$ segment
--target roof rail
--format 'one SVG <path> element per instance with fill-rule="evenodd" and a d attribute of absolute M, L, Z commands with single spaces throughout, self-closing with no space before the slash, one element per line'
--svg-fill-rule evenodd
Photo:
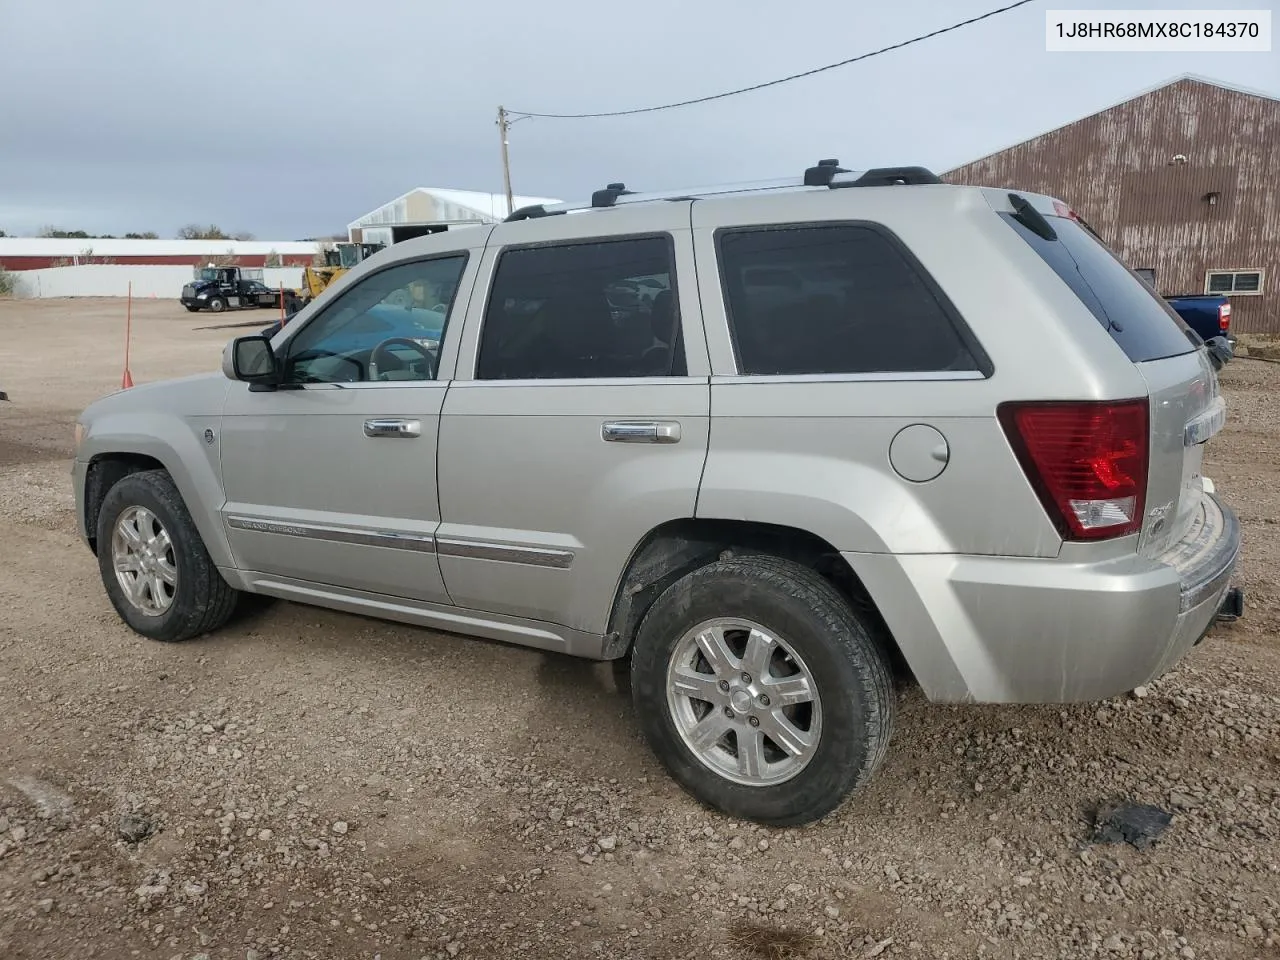
<path fill-rule="evenodd" d="M 828 185 L 833 189 L 852 187 L 861 187 L 899 185 L 940 184 L 944 182 L 935 174 L 926 168 L 919 166 L 873 168 L 864 172 L 855 180 L 832 182 Z"/>
<path fill-rule="evenodd" d="M 504 218 L 504 222 L 509 222 L 546 216 L 547 212 L 542 204 L 537 204 L 523 207 L 517 209 Z"/>
<path fill-rule="evenodd" d="M 898 185 L 939 184 L 944 183 L 935 173 L 920 166 L 885 167 L 859 172 L 845 170 L 836 159 L 824 159 L 806 170 L 803 178 L 731 183 L 682 190 L 642 193 L 630 190 L 622 182 L 610 183 L 604 189 L 593 191 L 590 203 L 569 202 L 552 205 L 535 205 L 515 210 L 505 221 L 514 221 L 655 201 L 678 201 L 732 194 L 771 191 L 806 191 L 825 187 L 830 189 Z"/>
<path fill-rule="evenodd" d="M 614 206 L 619 196 L 626 195 L 631 195 L 636 192 L 627 190 L 624 183 L 616 182 L 607 185 L 604 189 L 593 192 L 590 205 L 594 208 L 610 207 Z"/>
<path fill-rule="evenodd" d="M 804 186 L 830 186 L 835 175 L 842 173 L 849 173 L 850 171 L 840 167 L 837 159 L 819 160 L 816 166 L 806 169 L 803 179 Z"/>

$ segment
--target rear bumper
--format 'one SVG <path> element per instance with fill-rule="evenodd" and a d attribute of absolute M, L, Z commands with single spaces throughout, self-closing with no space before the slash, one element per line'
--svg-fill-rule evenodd
<path fill-rule="evenodd" d="M 1152 559 L 1135 554 L 1097 564 L 1003 557 L 845 554 L 867 587 L 927 696 L 934 701 L 969 702 L 1042 703 L 1100 700 L 1121 694 L 1163 675 L 1209 630 L 1230 586 L 1240 547 L 1240 529 L 1232 510 L 1206 492 L 1200 516 L 1190 534 L 1163 555 Z"/>

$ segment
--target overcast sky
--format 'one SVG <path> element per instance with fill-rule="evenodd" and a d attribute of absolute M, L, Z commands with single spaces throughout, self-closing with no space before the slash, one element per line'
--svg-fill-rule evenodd
<path fill-rule="evenodd" d="M 279 240 L 343 231 L 348 222 L 417 185 L 502 191 L 496 105 L 531 112 L 585 112 L 626 108 L 709 94 L 821 65 L 911 37 L 1002 5 L 1001 0 L 896 0 L 892 3 L 810 3 L 779 0 L 647 0 L 643 3 L 575 0 L 255 0 L 0 1 L 0 228 L 17 235 L 49 225 L 95 232 L 156 231 L 166 237 L 193 220 Z M 827 73 L 723 101 L 634 117 L 600 120 L 524 120 L 510 133 L 514 192 L 577 199 L 613 180 L 647 190 L 794 175 L 819 158 L 838 157 L 847 168 L 919 163 L 941 171 L 1095 111 L 1187 71 L 1280 96 L 1280 54 L 1047 54 L 1044 11 L 1077 5 L 1045 0 L 947 35 Z M 1129 1 L 1092 8 L 1275 8 L 1276 0 Z"/>

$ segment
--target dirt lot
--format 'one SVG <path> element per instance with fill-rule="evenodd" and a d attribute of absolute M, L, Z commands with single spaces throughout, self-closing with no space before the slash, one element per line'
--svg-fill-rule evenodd
<path fill-rule="evenodd" d="M 85 404 L 120 385 L 123 302 L 0 302 L 0 384 L 13 399 L 0 409 L 0 936 L 2 958 L 253 958 L 257 957 L 966 958 L 1248 958 L 1280 955 L 1280 365 L 1236 360 L 1223 376 L 1231 423 L 1212 447 L 1210 473 L 1245 521 L 1247 620 L 1222 628 L 1144 696 L 1069 708 L 940 708 L 905 689 L 894 745 L 875 785 L 825 822 L 802 830 L 765 830 L 707 812 L 674 787 L 647 751 L 608 667 L 282 603 L 258 603 L 218 635 L 172 647 L 143 641 L 123 628 L 106 601 L 92 556 L 76 538 L 67 470 L 73 419 Z M 216 368 L 221 346 L 235 331 L 195 329 L 215 322 L 271 320 L 269 312 L 216 319 L 150 300 L 136 307 L 132 369 L 136 382 Z M 1086 843 L 1090 806 L 1114 796 L 1159 805 L 1174 816 L 1154 848 Z"/>

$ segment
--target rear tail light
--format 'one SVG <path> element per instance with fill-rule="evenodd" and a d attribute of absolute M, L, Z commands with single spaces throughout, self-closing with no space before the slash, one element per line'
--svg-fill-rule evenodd
<path fill-rule="evenodd" d="M 1230 324 L 1231 307 L 1229 303 L 1224 303 L 1219 306 L 1218 311 L 1218 321 L 1220 332 L 1225 333 L 1229 330 Z"/>
<path fill-rule="evenodd" d="M 1039 402 L 1002 404 L 998 416 L 1023 469 L 1064 540 L 1096 540 L 1133 534 L 1141 529 L 1145 499 L 1149 456 L 1147 399 L 1112 402 Z"/>

